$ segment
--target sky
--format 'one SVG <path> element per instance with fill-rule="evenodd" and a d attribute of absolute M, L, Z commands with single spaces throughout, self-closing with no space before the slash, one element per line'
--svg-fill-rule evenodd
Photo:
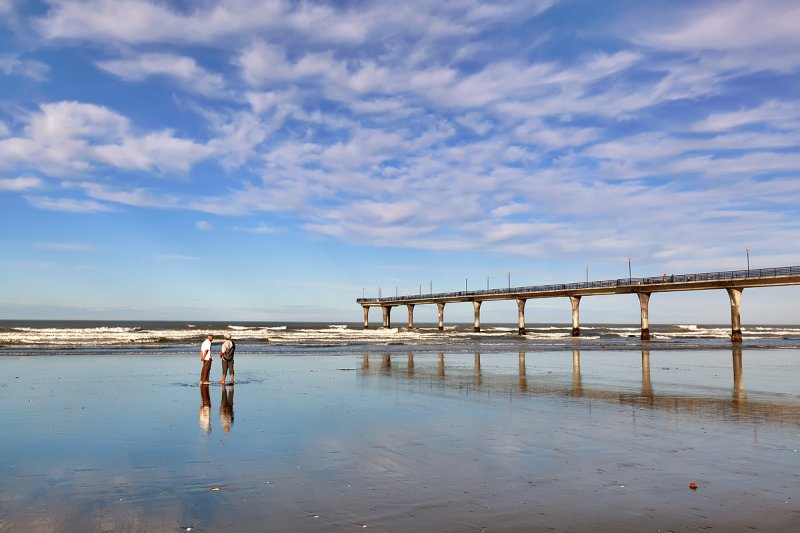
<path fill-rule="evenodd" d="M 450 1 L 91 0 L 0 0 L 0 301 L 0 318 L 233 320 L 360 322 L 363 316 L 357 297 L 540 284 L 626 277 L 639 276 L 741 269 L 750 268 L 800 265 L 800 5 L 795 1 Z M 727 294 L 722 290 L 652 296 L 650 323 L 726 323 L 731 319 Z M 800 288 L 746 289 L 742 301 L 742 323 L 800 323 Z M 639 322 L 638 299 L 628 295 L 585 298 L 581 305 L 582 322 Z M 570 322 L 567 298 L 528 301 L 528 322 Z M 483 322 L 516 322 L 515 302 L 484 303 Z M 448 305 L 445 321 L 471 321 L 471 304 Z M 436 306 L 418 306 L 415 320 L 434 321 Z"/>

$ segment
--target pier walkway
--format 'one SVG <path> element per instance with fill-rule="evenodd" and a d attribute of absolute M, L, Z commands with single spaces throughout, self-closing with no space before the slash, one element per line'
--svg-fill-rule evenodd
<path fill-rule="evenodd" d="M 724 289 L 729 295 L 731 311 L 731 339 L 735 344 L 742 341 L 740 310 L 742 291 L 746 288 L 800 285 L 800 266 L 783 267 L 714 272 L 646 277 L 631 277 L 609 280 L 503 288 L 483 290 L 436 293 L 377 298 L 358 298 L 357 302 L 363 307 L 365 329 L 369 327 L 369 311 L 371 307 L 381 307 L 384 328 L 391 328 L 391 309 L 405 304 L 408 311 L 408 329 L 414 329 L 413 312 L 416 305 L 436 304 L 438 308 L 438 329 L 444 330 L 444 310 L 446 304 L 470 302 L 474 305 L 474 331 L 480 332 L 480 308 L 483 301 L 513 300 L 517 302 L 519 335 L 525 335 L 524 305 L 528 299 L 568 297 L 572 307 L 572 336 L 580 336 L 579 305 L 582 297 L 587 296 L 626 294 L 636 294 L 639 300 L 641 315 L 641 340 L 650 340 L 648 313 L 649 300 L 652 293 L 665 292 Z"/>

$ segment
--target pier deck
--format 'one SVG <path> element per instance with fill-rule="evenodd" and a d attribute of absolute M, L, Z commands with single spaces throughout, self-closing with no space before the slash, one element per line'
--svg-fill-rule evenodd
<path fill-rule="evenodd" d="M 800 285 L 800 266 L 767 268 L 688 274 L 642 277 L 631 277 L 609 280 L 515 287 L 481 290 L 423 294 L 376 298 L 358 298 L 357 302 L 363 307 L 365 328 L 369 327 L 368 315 L 370 307 L 380 307 L 383 311 L 383 327 L 390 327 L 391 308 L 401 305 L 407 306 L 409 315 L 408 327 L 413 329 L 413 310 L 416 305 L 437 304 L 439 312 L 439 329 L 443 329 L 444 306 L 449 303 L 473 302 L 475 314 L 474 331 L 480 331 L 480 306 L 483 301 L 515 300 L 518 306 L 520 335 L 525 335 L 524 312 L 525 303 L 528 299 L 568 297 L 571 302 L 573 314 L 573 336 L 580 336 L 578 313 L 580 299 L 585 296 L 624 294 L 637 294 L 641 310 L 642 340 L 649 340 L 648 308 L 649 298 L 652 293 L 665 292 L 726 289 L 731 303 L 732 331 L 732 342 L 741 342 L 740 311 L 741 292 L 746 288 Z"/>

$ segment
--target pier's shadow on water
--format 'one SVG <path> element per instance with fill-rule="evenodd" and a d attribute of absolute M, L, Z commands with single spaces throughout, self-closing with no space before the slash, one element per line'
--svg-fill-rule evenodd
<path fill-rule="evenodd" d="M 591 378 L 587 384 L 581 372 L 581 351 L 573 348 L 571 356 L 561 351 L 558 356 L 563 361 L 571 359 L 571 371 L 566 373 L 564 365 L 536 365 L 531 372 L 527 360 L 537 361 L 543 357 L 541 352 L 519 352 L 515 375 L 510 374 L 510 366 L 493 364 L 499 354 L 475 352 L 471 357 L 462 353 L 447 354 L 443 350 L 434 358 L 427 354 L 406 353 L 362 354 L 360 374 L 364 381 L 387 378 L 402 382 L 430 385 L 443 394 L 454 393 L 491 397 L 504 396 L 516 397 L 553 396 L 601 401 L 669 411 L 683 411 L 705 416 L 781 421 L 800 425 L 800 402 L 774 401 L 763 390 L 750 399 L 745 388 L 744 355 L 742 347 L 734 345 L 730 351 L 730 361 L 727 371 L 727 386 L 721 386 L 718 373 L 713 383 L 702 383 L 696 378 L 680 382 L 692 369 L 667 375 L 673 368 L 666 366 L 656 367 L 659 377 L 654 384 L 650 349 L 641 349 L 641 378 L 635 387 L 630 375 L 623 376 L 618 372 L 605 372 L 595 366 L 607 364 L 607 357 L 595 363 L 596 355 L 609 352 L 588 352 L 586 356 L 592 368 Z M 631 353 L 616 357 L 611 366 L 619 365 L 619 357 L 626 357 L 630 366 Z M 776 391 L 779 400 L 784 400 L 785 394 Z M 490 362 L 492 366 L 482 365 L 482 360 Z M 551 363 L 553 354 L 547 354 Z"/>

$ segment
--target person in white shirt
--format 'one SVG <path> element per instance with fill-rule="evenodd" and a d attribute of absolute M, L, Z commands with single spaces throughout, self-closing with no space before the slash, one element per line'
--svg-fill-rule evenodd
<path fill-rule="evenodd" d="M 201 346 L 200 360 L 201 360 L 203 364 L 200 377 L 201 384 L 206 384 L 210 383 L 209 379 L 212 361 L 211 345 L 213 340 L 213 336 L 209 334 L 206 340 L 204 340 Z"/>

